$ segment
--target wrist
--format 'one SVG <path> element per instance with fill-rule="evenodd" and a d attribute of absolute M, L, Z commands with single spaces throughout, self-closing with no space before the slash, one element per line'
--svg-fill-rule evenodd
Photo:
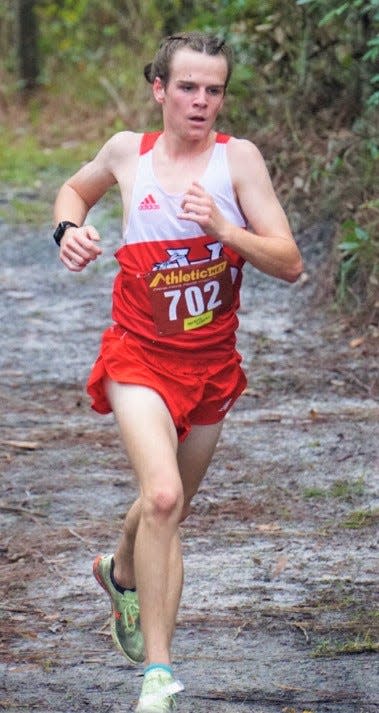
<path fill-rule="evenodd" d="M 233 247 L 233 237 L 235 230 L 235 226 L 234 226 L 227 222 L 225 222 L 222 228 L 219 233 L 218 238 L 221 243 L 226 247 Z"/>
<path fill-rule="evenodd" d="M 71 221 L 60 221 L 53 234 L 54 241 L 55 241 L 58 246 L 60 246 L 61 241 L 64 235 L 66 230 L 71 227 L 78 228 L 79 226 L 73 222 Z"/>

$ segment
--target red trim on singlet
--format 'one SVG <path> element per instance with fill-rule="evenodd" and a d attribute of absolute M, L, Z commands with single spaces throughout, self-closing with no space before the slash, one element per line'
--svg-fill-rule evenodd
<path fill-rule="evenodd" d="M 155 132 L 150 132 L 144 133 L 141 140 L 140 149 L 140 156 L 146 153 L 152 149 L 155 143 L 158 138 L 162 133 L 162 131 L 157 131 Z M 230 135 L 225 134 L 221 133 L 217 133 L 216 138 L 216 143 L 226 143 L 230 140 Z"/>
<path fill-rule="evenodd" d="M 217 143 L 227 143 L 231 137 L 229 135 L 221 133 L 217 133 L 216 140 Z"/>
<path fill-rule="evenodd" d="M 157 131 L 155 132 L 149 132 L 143 134 L 140 146 L 140 156 L 146 153 L 152 149 L 157 139 L 161 135 L 162 131 Z"/>

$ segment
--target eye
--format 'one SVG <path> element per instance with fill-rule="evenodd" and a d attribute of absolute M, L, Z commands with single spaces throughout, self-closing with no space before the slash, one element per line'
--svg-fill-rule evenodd
<path fill-rule="evenodd" d="M 209 87 L 208 89 L 208 93 L 213 96 L 218 96 L 222 94 L 223 92 L 223 88 L 221 87 Z"/>

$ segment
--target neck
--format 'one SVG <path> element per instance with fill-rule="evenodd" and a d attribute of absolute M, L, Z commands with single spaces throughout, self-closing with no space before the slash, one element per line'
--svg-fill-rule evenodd
<path fill-rule="evenodd" d="M 214 131 L 210 132 L 207 136 L 200 139 L 190 139 L 164 131 L 163 132 L 160 138 L 162 148 L 169 158 L 173 160 L 184 157 L 194 158 L 204 153 L 215 144 L 216 132 Z"/>

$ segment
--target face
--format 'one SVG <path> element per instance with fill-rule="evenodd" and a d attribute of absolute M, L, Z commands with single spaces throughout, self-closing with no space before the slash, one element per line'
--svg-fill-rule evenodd
<path fill-rule="evenodd" d="M 207 136 L 212 128 L 218 113 L 223 106 L 227 64 L 224 55 L 212 56 L 185 48 L 177 51 L 172 58 L 170 77 L 165 87 L 159 78 L 154 79 L 153 89 L 155 98 L 162 106 L 165 129 L 171 130 L 181 137 L 189 139 L 200 139 Z"/>

